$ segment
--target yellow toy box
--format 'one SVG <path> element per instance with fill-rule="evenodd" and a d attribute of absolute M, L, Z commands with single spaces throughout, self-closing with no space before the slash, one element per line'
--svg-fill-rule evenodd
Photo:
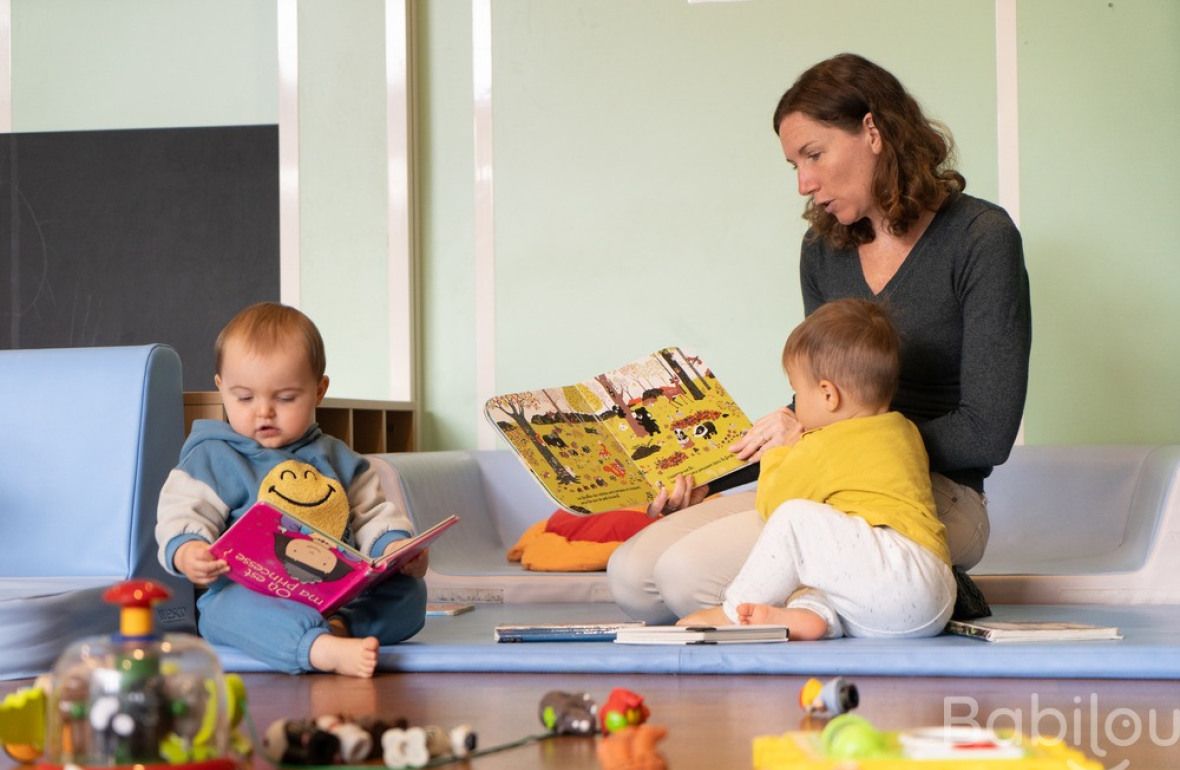
<path fill-rule="evenodd" d="M 753 765 L 756 770 L 909 770 L 935 767 L 950 770 L 1102 770 L 1102 765 L 1058 740 L 1046 738 L 1032 738 L 975 727 L 930 727 L 891 732 L 877 730 L 867 720 L 855 715 L 845 714 L 835 718 L 820 732 L 793 731 L 777 736 L 760 736 L 753 740 Z"/>

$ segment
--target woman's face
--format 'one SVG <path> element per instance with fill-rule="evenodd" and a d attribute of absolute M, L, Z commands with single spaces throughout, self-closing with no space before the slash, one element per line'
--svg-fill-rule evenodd
<path fill-rule="evenodd" d="M 810 197 L 816 206 L 824 209 L 843 225 L 848 226 L 866 217 L 877 220 L 881 213 L 872 194 L 872 180 L 881 144 L 879 133 L 873 125 L 871 114 L 867 115 L 858 131 L 852 132 L 816 120 L 800 112 L 791 112 L 783 119 L 779 127 L 779 136 L 786 159 L 797 172 L 799 194 Z"/>

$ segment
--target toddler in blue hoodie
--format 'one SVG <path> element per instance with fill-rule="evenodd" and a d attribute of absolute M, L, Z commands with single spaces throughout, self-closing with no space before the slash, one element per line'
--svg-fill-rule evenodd
<path fill-rule="evenodd" d="M 378 646 L 403 641 L 417 632 L 424 624 L 426 553 L 403 568 L 402 573 L 371 587 L 328 619 L 309 606 L 255 592 L 226 578 L 227 564 L 210 553 L 209 545 L 260 498 L 275 499 L 275 478 L 297 483 L 299 516 L 338 536 L 374 558 L 411 535 L 412 525 L 405 513 L 384 497 L 374 468 L 340 440 L 323 434 L 315 421 L 315 409 L 327 392 L 326 359 L 321 336 L 312 321 L 298 310 L 274 303 L 259 303 L 243 310 L 229 322 L 215 341 L 216 383 L 229 421 L 197 420 L 181 452 L 180 463 L 168 476 L 160 496 L 156 530 L 160 561 L 166 569 L 208 589 L 198 600 L 200 634 L 211 642 L 232 645 L 284 672 L 323 671 L 368 678 L 376 669 Z"/>

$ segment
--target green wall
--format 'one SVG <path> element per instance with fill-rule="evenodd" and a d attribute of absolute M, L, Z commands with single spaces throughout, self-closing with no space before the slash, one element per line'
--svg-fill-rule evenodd
<path fill-rule="evenodd" d="M 474 218 L 474 138 L 472 96 L 472 23 L 470 2 L 425 2 L 416 8 L 417 127 L 418 209 L 420 268 L 421 388 L 422 400 L 420 440 L 426 449 L 475 446 L 476 411 L 475 407 Z"/>
<path fill-rule="evenodd" d="M 692 4 L 677 0 L 494 1 L 493 11 L 497 391 L 567 383 L 672 342 L 702 353 L 750 413 L 760 414 L 789 397 L 776 363 L 780 344 L 801 315 L 796 267 L 802 205 L 768 124 L 773 104 L 800 70 L 842 49 L 858 51 L 889 67 L 955 135 L 971 193 L 997 199 L 995 4 L 989 0 L 945 2 L 760 2 Z M 1172 137 L 1180 108 L 1180 3 L 1145 0 L 1021 0 L 1017 4 L 1022 224 L 1034 301 L 1034 345 L 1025 437 L 1026 443 L 1173 442 L 1180 440 L 1180 357 L 1172 353 L 1180 316 L 1180 216 L 1180 146 Z M 437 276 L 424 287 L 424 409 L 428 448 L 474 446 L 472 320 L 470 65 L 452 66 L 470 44 L 470 11 L 433 1 L 421 34 L 424 90 L 432 99 L 420 123 L 431 144 L 419 170 L 432 214 L 422 219 L 422 259 Z"/>
<path fill-rule="evenodd" d="M 13 131 L 25 132 L 276 123 L 277 119 L 277 81 L 276 6 L 274 0 L 102 0 L 11 0 Z"/>
<path fill-rule="evenodd" d="M 1180 2 L 1106 2 L 1066 0 L 1019 2 L 1021 147 L 1023 230 L 1032 283 L 1035 336 L 1030 398 L 1025 418 L 1029 443 L 1180 442 L 1180 216 L 1180 143 L 1176 139 L 1180 110 Z"/>
<path fill-rule="evenodd" d="M 385 37 L 383 0 L 349 0 L 345 2 L 302 0 L 299 5 L 299 144 L 301 308 L 317 322 L 326 343 L 331 381 L 330 396 L 378 399 L 389 398 L 388 323 Z"/>
<path fill-rule="evenodd" d="M 854 50 L 885 63 L 909 85 L 933 115 L 953 126 L 971 191 L 994 200 L 997 186 L 993 2 L 959 2 L 953 15 L 940 0 L 902 3 L 836 2 L 814 5 L 773 1 L 692 5 L 680 0 L 586 0 L 561 2 L 498 0 L 492 3 L 496 299 L 496 388 L 503 391 L 572 382 L 672 343 L 702 354 L 746 409 L 759 415 L 790 398 L 777 361 L 785 335 L 802 317 L 797 275 L 802 203 L 771 127 L 771 112 L 784 89 L 809 64 L 842 50 Z M 471 136 L 469 130 L 438 132 L 439 109 L 454 123 L 470 126 L 470 64 L 451 69 L 452 57 L 470 47 L 470 16 L 445 3 L 429 3 L 432 14 L 448 8 L 446 22 L 428 19 L 420 29 L 424 66 L 422 132 L 432 142 L 420 169 L 424 191 L 455 190 L 447 200 L 427 194 L 423 203 L 460 216 L 422 218 L 424 264 L 456 279 L 424 285 L 424 406 L 427 447 L 474 446 L 472 334 L 472 251 L 465 231 L 455 240 L 452 225 L 470 226 Z"/>
<path fill-rule="evenodd" d="M 751 413 L 762 413 L 788 396 L 776 362 L 780 341 L 801 316 L 796 266 L 802 204 L 769 126 L 769 113 L 782 90 L 810 63 L 841 50 L 856 50 L 890 67 L 955 134 L 971 193 L 997 198 L 994 8 L 993 0 L 833 0 L 819 5 L 787 0 L 692 5 L 684 0 L 496 0 L 492 1 L 496 285 L 496 388 L 502 390 L 568 382 L 673 342 L 702 353 Z M 1180 359 L 1170 350 L 1179 322 L 1180 148 L 1172 137 L 1180 113 L 1180 4 L 1166 0 L 1017 0 L 1022 224 L 1034 297 L 1034 350 L 1025 439 L 1031 443 L 1175 441 L 1180 437 Z M 12 0 L 13 126 L 18 131 L 270 123 L 278 120 L 276 2 L 269 0 Z M 335 395 L 380 398 L 387 385 L 382 1 L 301 0 L 302 302 L 326 331 Z M 415 6 L 417 173 L 424 446 L 442 448 L 476 445 L 474 223 L 471 3 L 460 0 L 421 0 Z"/>

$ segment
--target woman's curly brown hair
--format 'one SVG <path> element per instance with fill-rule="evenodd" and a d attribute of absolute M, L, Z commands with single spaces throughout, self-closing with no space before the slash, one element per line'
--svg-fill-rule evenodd
<path fill-rule="evenodd" d="M 935 210 L 943 200 L 965 189 L 965 179 L 953 166 L 954 141 L 945 126 L 926 118 L 917 102 L 891 73 L 859 55 L 844 53 L 819 63 L 804 72 L 781 98 L 774 113 L 773 128 L 776 135 L 786 115 L 797 112 L 854 134 L 861 131 L 866 114 L 871 113 L 883 143 L 873 177 L 873 195 L 885 216 L 889 232 L 898 236 L 907 232 L 926 210 Z M 803 215 L 813 228 L 814 236 L 827 240 L 839 248 L 849 248 L 873 241 L 875 234 L 868 218 L 846 226 L 809 200 Z"/>

